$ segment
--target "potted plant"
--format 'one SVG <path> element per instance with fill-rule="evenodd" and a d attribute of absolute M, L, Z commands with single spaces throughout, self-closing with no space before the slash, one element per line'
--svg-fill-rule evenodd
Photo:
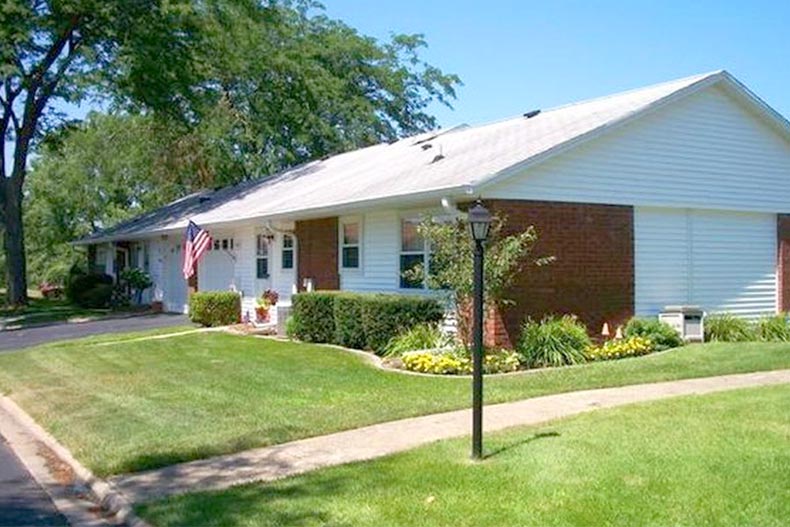
<path fill-rule="evenodd" d="M 257 304 L 255 309 L 257 322 L 262 323 L 269 322 L 270 318 L 270 312 L 269 314 L 270 307 L 276 305 L 279 298 L 278 292 L 267 288 L 257 300 Z"/>

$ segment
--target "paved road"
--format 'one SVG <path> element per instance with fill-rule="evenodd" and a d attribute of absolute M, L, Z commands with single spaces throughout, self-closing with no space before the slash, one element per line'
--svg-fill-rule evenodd
<path fill-rule="evenodd" d="M 68 526 L 66 519 L 58 512 L 48 496 L 27 471 L 20 461 L 9 448 L 4 438 L 0 435 L 0 527 L 9 527 Z"/>
<path fill-rule="evenodd" d="M 51 342 L 78 338 L 101 334 L 130 332 L 191 324 L 185 315 L 171 314 L 157 314 L 118 319 L 110 319 L 79 323 L 63 323 L 43 327 L 5 331 L 0 331 L 0 352 L 23 348 Z"/>

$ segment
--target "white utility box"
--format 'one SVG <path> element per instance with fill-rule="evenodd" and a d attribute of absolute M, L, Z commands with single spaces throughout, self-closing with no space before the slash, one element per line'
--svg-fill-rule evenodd
<path fill-rule="evenodd" d="M 700 307 L 696 306 L 666 306 L 663 311 L 659 314 L 659 320 L 668 324 L 674 328 L 685 341 L 704 342 L 704 313 Z"/>

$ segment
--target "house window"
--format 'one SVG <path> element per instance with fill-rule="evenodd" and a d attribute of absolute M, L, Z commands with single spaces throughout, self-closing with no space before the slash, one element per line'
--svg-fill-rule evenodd
<path fill-rule="evenodd" d="M 400 287 L 406 289 L 420 289 L 425 287 L 424 280 L 410 276 L 408 273 L 420 267 L 427 272 L 428 258 L 428 253 L 425 240 L 418 232 L 418 226 L 420 222 L 418 219 L 403 219 L 401 225 L 400 279 Z"/>
<path fill-rule="evenodd" d="M 294 241 L 293 236 L 287 234 L 283 235 L 282 250 L 282 269 L 293 269 L 294 263 Z"/>
<path fill-rule="evenodd" d="M 224 250 L 226 251 L 230 250 L 234 250 L 234 238 L 226 238 L 222 239 L 216 238 L 218 239 L 213 239 L 213 250 Z M 209 246 L 209 250 L 212 250 L 212 246 Z"/>
<path fill-rule="evenodd" d="M 257 235 L 256 242 L 256 277 L 259 279 L 265 279 L 269 277 L 269 241 L 266 235 Z"/>
<path fill-rule="evenodd" d="M 341 222 L 341 264 L 343 269 L 358 269 L 360 265 L 360 225 L 358 221 Z"/>

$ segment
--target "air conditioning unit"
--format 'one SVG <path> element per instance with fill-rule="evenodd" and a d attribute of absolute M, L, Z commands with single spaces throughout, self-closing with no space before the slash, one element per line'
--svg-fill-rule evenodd
<path fill-rule="evenodd" d="M 659 320 L 672 326 L 685 341 L 694 342 L 704 342 L 704 311 L 698 306 L 666 306 L 663 311 L 659 314 Z"/>

